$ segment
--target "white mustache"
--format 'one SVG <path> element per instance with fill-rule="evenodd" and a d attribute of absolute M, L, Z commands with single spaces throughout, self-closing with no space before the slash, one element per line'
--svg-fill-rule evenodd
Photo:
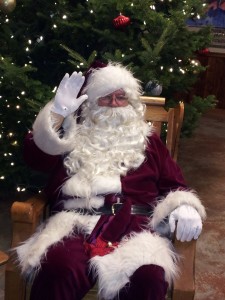
<path fill-rule="evenodd" d="M 131 105 L 129 105 L 125 107 L 118 107 L 114 108 L 108 107 L 98 107 L 95 109 L 91 110 L 89 115 L 90 119 L 94 124 L 103 126 L 104 124 L 111 127 L 117 126 L 128 123 L 129 122 L 133 120 L 137 117 L 137 115 L 135 111 Z"/>

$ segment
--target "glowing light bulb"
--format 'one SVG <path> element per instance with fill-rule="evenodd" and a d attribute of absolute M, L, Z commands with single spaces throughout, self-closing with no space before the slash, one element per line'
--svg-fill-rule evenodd
<path fill-rule="evenodd" d="M 185 74 L 185 71 L 184 70 L 180 68 L 181 69 L 179 69 L 182 74 Z"/>

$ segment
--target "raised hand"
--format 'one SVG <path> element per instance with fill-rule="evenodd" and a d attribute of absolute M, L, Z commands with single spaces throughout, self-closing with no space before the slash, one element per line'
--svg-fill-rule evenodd
<path fill-rule="evenodd" d="M 83 95 L 77 98 L 85 79 L 81 72 L 78 73 L 74 71 L 70 77 L 68 73 L 65 75 L 60 83 L 56 93 L 51 111 L 57 114 L 61 115 L 65 118 L 66 117 L 77 110 L 79 107 L 88 97 L 87 95 Z"/>

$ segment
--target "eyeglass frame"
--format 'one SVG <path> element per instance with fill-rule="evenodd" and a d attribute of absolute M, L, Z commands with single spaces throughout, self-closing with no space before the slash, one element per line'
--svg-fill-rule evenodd
<path fill-rule="evenodd" d="M 113 106 L 115 107 L 126 106 L 130 103 L 128 103 L 128 98 L 125 94 L 125 92 L 121 89 L 119 89 L 114 92 L 104 96 L 98 98 L 98 105 L 101 106 Z M 114 103 L 112 102 L 115 101 Z"/>

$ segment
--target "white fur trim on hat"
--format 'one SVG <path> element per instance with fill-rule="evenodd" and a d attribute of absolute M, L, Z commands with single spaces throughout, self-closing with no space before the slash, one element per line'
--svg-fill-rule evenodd
<path fill-rule="evenodd" d="M 50 246 L 57 243 L 65 237 L 69 236 L 74 233 L 75 228 L 77 232 L 82 232 L 85 234 L 89 234 L 91 233 L 100 217 L 101 216 L 95 216 L 83 215 L 70 211 L 64 211 L 56 214 L 48 219 L 48 221 L 45 225 L 41 225 L 36 233 L 32 235 L 29 239 L 17 247 L 15 249 L 17 253 L 18 262 L 21 269 L 22 273 L 28 275 L 32 271 L 38 271 L 41 266 L 41 261 L 45 256 Z"/>
<path fill-rule="evenodd" d="M 172 191 L 164 198 L 160 201 L 159 201 L 154 210 L 152 218 L 150 224 L 152 227 L 154 229 L 175 209 L 181 205 L 186 204 L 191 206 L 195 208 L 196 209 L 203 220 L 206 218 L 206 213 L 205 209 L 200 200 L 194 192 L 195 191 L 185 190 L 175 190 L 177 191 Z"/>
<path fill-rule="evenodd" d="M 73 117 L 73 116 L 67 117 L 73 119 L 68 122 L 65 134 L 64 134 L 63 138 L 60 138 L 59 133 L 53 129 L 54 122 L 53 118 L 51 114 L 51 110 L 52 102 L 49 102 L 39 113 L 33 125 L 33 138 L 36 145 L 44 152 L 51 155 L 56 155 L 63 154 L 70 151 L 74 148 L 75 139 L 74 138 L 77 130 L 76 126 L 76 122 Z"/>
<path fill-rule="evenodd" d="M 96 256 L 91 259 L 90 264 L 91 269 L 93 269 L 98 279 L 100 299 L 101 298 L 110 300 L 117 296 L 118 292 L 128 283 L 130 282 L 130 278 L 135 271 L 140 267 L 144 265 L 149 265 L 151 264 L 161 266 L 165 271 L 165 279 L 170 284 L 178 272 L 176 263 L 177 259 L 176 255 L 173 250 L 171 242 L 164 238 L 158 236 L 147 231 L 140 233 L 133 233 L 129 238 L 125 238 L 118 247 L 110 254 L 103 256 Z"/>
<path fill-rule="evenodd" d="M 125 67 L 118 63 L 109 63 L 106 67 L 97 69 L 93 69 L 89 77 L 88 76 L 87 84 L 82 93 L 88 95 L 88 101 L 96 101 L 100 97 L 104 96 L 113 92 L 119 89 L 123 89 L 129 98 L 129 99 L 138 99 L 141 93 L 141 87 L 140 83 L 138 79 L 134 78 L 133 74 Z"/>

